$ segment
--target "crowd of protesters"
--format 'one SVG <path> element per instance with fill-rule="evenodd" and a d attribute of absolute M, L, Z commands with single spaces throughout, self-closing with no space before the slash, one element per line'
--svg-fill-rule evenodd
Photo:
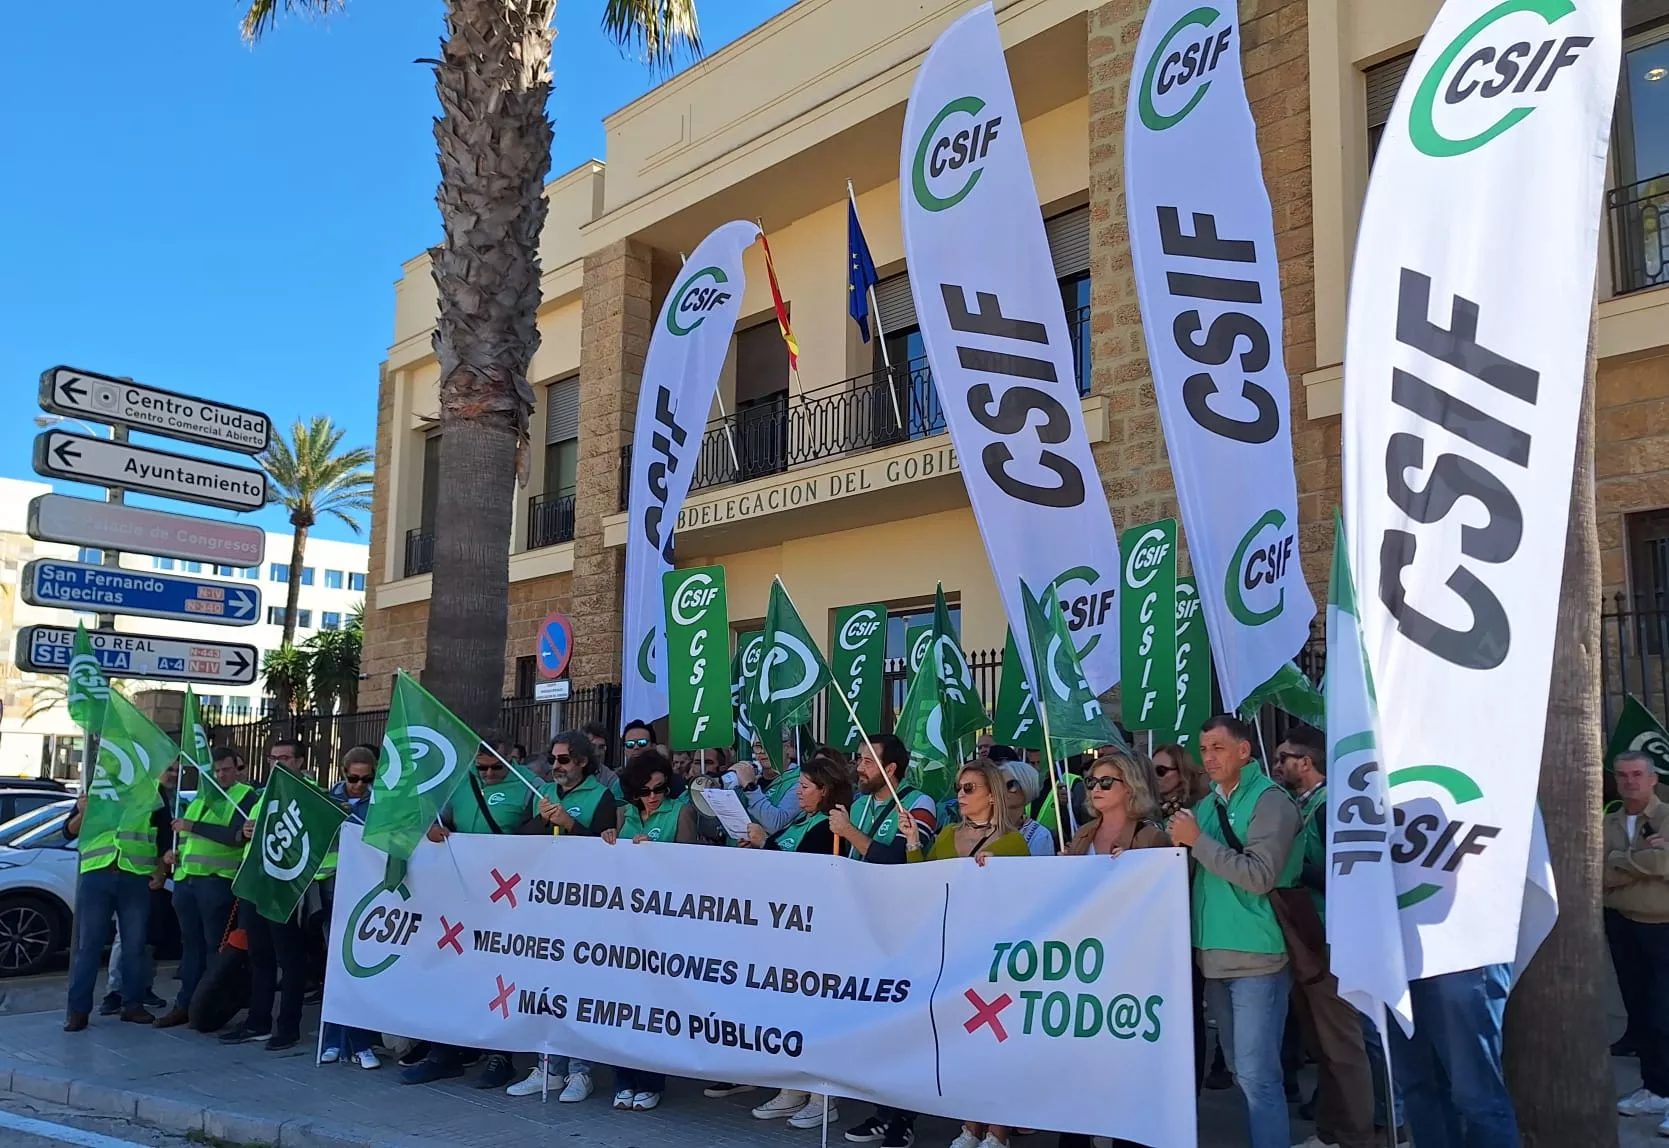
<path fill-rule="evenodd" d="M 750 760 L 719 749 L 667 752 L 646 721 L 628 724 L 613 754 L 608 730 L 598 725 L 557 735 L 542 755 L 506 741 L 484 741 L 468 779 L 429 835 L 533 833 L 598 837 L 612 844 L 684 843 L 843 855 L 858 864 L 1062 855 L 1115 863 L 1129 849 L 1182 847 L 1190 865 L 1197 1086 L 1240 1088 L 1251 1148 L 1289 1148 L 1292 1106 L 1317 1129 L 1302 1145 L 1365 1148 L 1413 1138 L 1420 1148 L 1505 1148 L 1519 1141 L 1500 1061 L 1508 969 L 1497 966 L 1433 977 L 1413 984 L 1414 1036 L 1381 1032 L 1339 996 L 1325 944 L 1327 765 L 1319 737 L 1299 729 L 1261 762 L 1254 728 L 1229 715 L 1205 723 L 1195 756 L 1179 744 L 1156 745 L 1149 756 L 1113 744 L 1065 763 L 1053 781 L 1028 755 L 982 737 L 975 755 L 954 771 L 950 799 L 941 803 L 912 783 L 908 749 L 891 733 L 872 736 L 854 757 L 791 737 L 779 772 L 756 739 Z M 275 924 L 232 898 L 231 882 L 251 834 L 257 795 L 237 750 L 215 750 L 213 769 L 230 802 L 193 801 L 174 819 L 172 768 L 149 826 L 82 843 L 66 1032 L 87 1028 L 97 974 L 116 926 L 104 1015 L 165 1028 L 189 1023 L 227 1043 L 259 1042 L 276 1053 L 301 1041 L 303 1008 L 323 985 L 324 937 L 334 887 L 334 851 L 293 920 Z M 1640 1055 L 1644 1086 L 1618 1103 L 1623 1115 L 1669 1116 L 1669 812 L 1657 796 L 1650 759 L 1625 753 L 1615 768 L 1623 805 L 1605 821 L 1606 927 L 1631 1023 L 1615 1052 Z M 663 1075 L 562 1057 L 538 1057 L 525 1073 L 509 1051 L 452 1048 L 325 1024 L 320 1037 L 321 1061 L 380 1068 L 379 1045 L 398 1056 L 401 1080 L 416 1085 L 462 1076 L 476 1064 L 475 1087 L 584 1102 L 606 1072 L 616 1110 L 644 1112 L 661 1104 Z M 147 946 L 152 909 L 169 886 L 180 935 L 179 992 L 171 1005 L 152 996 Z M 752 1115 L 804 1130 L 841 1120 L 840 1099 L 786 1089 L 761 1098 Z M 346 752 L 331 797 L 363 823 L 378 753 L 362 745 Z M 881 1107 L 843 1129 L 847 1141 L 899 1148 L 915 1143 L 915 1114 Z M 720 785 L 737 791 L 752 821 L 745 838 L 732 841 L 692 794 Z M 950 1148 L 1005 1148 L 1020 1130 L 966 1122 Z M 270 762 L 306 776 L 306 747 L 284 740 L 271 746 Z M 1300 1097 L 1295 1073 L 1307 1057 L 1317 1066 L 1314 1096 Z M 714 1081 L 703 1090 L 712 1099 L 753 1091 L 749 1083 Z M 1061 1134 L 1061 1146 L 1089 1146 L 1091 1138 Z"/>

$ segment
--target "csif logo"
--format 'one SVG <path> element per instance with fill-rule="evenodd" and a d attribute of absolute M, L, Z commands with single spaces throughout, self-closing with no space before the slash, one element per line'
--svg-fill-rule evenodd
<path fill-rule="evenodd" d="M 1255 522 L 1236 546 L 1225 576 L 1225 595 L 1231 614 L 1243 625 L 1257 628 L 1281 616 L 1285 602 L 1285 588 L 1274 589 L 1287 575 L 1296 553 L 1296 531 L 1288 528 L 1286 516 L 1278 509 L 1271 509 Z M 1274 602 L 1265 609 L 1257 609 L 1248 599 L 1249 594 L 1256 601 L 1266 601 L 1273 589 Z"/>
<path fill-rule="evenodd" d="M 108 739 L 100 741 L 99 754 L 99 770 L 90 787 L 90 796 L 105 800 L 120 800 L 123 792 L 133 784 L 137 772 L 150 773 L 150 760 L 144 746 L 134 742 L 131 747 L 138 760 L 137 764 L 117 742 Z M 104 760 L 107 753 L 114 764 L 114 769 Z"/>
<path fill-rule="evenodd" d="M 666 315 L 666 328 L 674 336 L 685 336 L 700 327 L 707 314 L 734 298 L 733 293 L 722 286 L 728 283 L 728 277 L 722 269 L 716 266 L 709 266 L 700 269 L 690 276 L 678 290 Z"/>
<path fill-rule="evenodd" d="M 719 589 L 710 573 L 698 572 L 685 579 L 673 593 L 671 605 L 673 621 L 679 626 L 692 627 L 701 623 L 708 609 L 717 598 Z"/>
<path fill-rule="evenodd" d="M 1145 127 L 1151 132 L 1161 132 L 1177 125 L 1201 103 L 1212 85 L 1212 76 L 1233 47 L 1235 25 L 1232 19 L 1219 28 L 1222 13 L 1216 8 L 1202 6 L 1187 12 L 1162 37 L 1149 59 L 1140 88 L 1138 112 Z"/>
<path fill-rule="evenodd" d="M 1055 579 L 1053 584 L 1058 597 L 1061 613 L 1069 630 L 1076 636 L 1088 627 L 1099 627 L 1107 618 L 1116 603 L 1116 587 L 1096 590 L 1102 578 L 1097 569 L 1086 564 L 1067 569 Z M 1099 643 L 1101 635 L 1095 632 L 1076 650 L 1080 660 L 1087 658 Z M 1068 584 L 1082 584 L 1086 589 L 1078 594 L 1067 591 Z"/>
<path fill-rule="evenodd" d="M 377 770 L 372 795 L 373 802 L 379 790 L 393 791 L 398 788 L 406 768 L 423 768 L 429 775 L 418 782 L 415 792 L 423 794 L 441 785 L 452 775 L 458 764 L 457 754 L 451 743 L 437 731 L 427 725 L 407 725 L 402 738 L 398 742 L 392 734 L 385 734 L 382 746 L 384 762 Z"/>
<path fill-rule="evenodd" d="M 299 803 L 293 799 L 281 810 L 276 799 L 267 804 L 263 826 L 261 849 L 261 865 L 267 875 L 279 882 L 291 882 L 305 872 L 311 857 L 310 835 L 304 830 Z"/>
<path fill-rule="evenodd" d="M 1170 550 L 1170 543 L 1165 530 L 1157 527 L 1148 530 L 1135 542 L 1126 561 L 1125 580 L 1130 589 L 1144 589 L 1160 571 Z"/>
<path fill-rule="evenodd" d="M 1464 28 L 1438 55 L 1420 81 L 1410 105 L 1408 128 L 1411 142 L 1418 151 L 1435 159 L 1465 155 L 1496 139 L 1529 117 L 1549 90 L 1594 41 L 1588 35 L 1550 35 L 1551 28 L 1578 11 L 1572 0 L 1504 0 Z"/>
<path fill-rule="evenodd" d="M 932 119 L 916 146 L 911 171 L 911 190 L 919 205 L 929 212 L 939 212 L 954 207 L 971 193 L 983 174 L 983 164 L 1003 122 L 1001 115 L 983 116 L 987 104 L 976 96 L 966 95 L 947 102 Z"/>
<path fill-rule="evenodd" d="M 867 640 L 871 638 L 879 631 L 881 623 L 877 612 L 872 608 L 864 608 L 853 613 L 846 621 L 837 637 L 840 647 L 849 652 L 859 652 Z"/>
<path fill-rule="evenodd" d="M 340 940 L 339 950 L 345 970 L 354 978 L 367 979 L 384 972 L 395 964 L 421 928 L 422 914 L 402 907 L 411 895 L 406 885 L 401 883 L 391 888 L 385 885 L 373 886 L 348 914 Z M 398 904 L 384 895 L 392 892 L 398 895 Z"/>
<path fill-rule="evenodd" d="M 818 678 L 817 656 L 794 634 L 782 631 L 775 634 L 775 640 L 764 652 L 760 662 L 758 695 L 761 702 L 767 704 L 797 701 L 811 694 Z"/>
<path fill-rule="evenodd" d="M 1460 807 L 1482 799 L 1483 793 L 1470 775 L 1452 767 L 1432 763 L 1391 771 L 1386 780 L 1393 795 L 1399 786 L 1424 784 L 1435 797 L 1419 796 L 1394 799 L 1393 819 L 1398 833 L 1389 852 L 1398 869 L 1398 909 L 1408 909 L 1442 893 L 1444 886 L 1426 878 L 1454 874 L 1468 857 L 1484 853 L 1490 841 L 1500 835 L 1501 827 L 1478 823 L 1470 824 L 1449 812 L 1449 806 Z"/>

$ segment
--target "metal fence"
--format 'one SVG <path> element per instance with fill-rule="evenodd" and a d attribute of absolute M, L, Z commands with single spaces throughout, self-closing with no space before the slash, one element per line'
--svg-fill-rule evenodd
<path fill-rule="evenodd" d="M 1606 201 L 1615 294 L 1621 295 L 1669 283 L 1669 175 L 1662 175 L 1627 186 L 1611 189 L 1606 194 Z"/>
<path fill-rule="evenodd" d="M 1600 623 L 1603 726 L 1608 736 L 1628 695 L 1635 696 L 1664 723 L 1669 726 L 1669 595 L 1616 594 L 1602 606 Z"/>
<path fill-rule="evenodd" d="M 405 578 L 432 572 L 434 564 L 435 540 L 434 532 L 421 529 L 413 529 L 406 532 L 404 546 L 404 560 L 403 569 Z"/>
<path fill-rule="evenodd" d="M 245 723 L 213 725 L 210 730 L 211 745 L 236 747 L 249 763 L 251 777 L 259 781 L 266 776 L 267 750 L 276 739 L 298 740 L 304 747 L 306 762 L 327 786 L 341 779 L 341 757 L 356 744 L 380 748 L 388 723 L 388 709 L 376 709 L 347 714 L 301 714 L 286 718 L 271 717 Z M 610 683 L 574 690 L 568 701 L 543 703 L 529 698 L 506 698 L 501 706 L 498 730 L 487 731 L 524 746 L 532 756 L 545 751 L 552 734 L 597 720 L 610 730 L 617 729 L 620 715 L 620 686 Z"/>

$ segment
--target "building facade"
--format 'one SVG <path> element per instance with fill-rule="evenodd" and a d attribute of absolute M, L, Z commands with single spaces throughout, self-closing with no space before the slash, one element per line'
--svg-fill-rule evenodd
<path fill-rule="evenodd" d="M 575 683 L 619 680 L 626 461 L 649 332 L 681 255 L 728 218 L 759 219 L 766 230 L 801 353 L 795 373 L 777 331 L 760 248 L 747 252 L 745 300 L 676 540 L 679 565 L 724 564 L 733 626 L 740 633 L 761 620 L 772 576 L 780 573 L 810 625 L 826 634 L 836 607 L 885 601 L 892 616 L 887 656 L 902 655 L 905 628 L 943 581 L 969 651 L 1001 648 L 1005 622 L 915 329 L 899 228 L 898 151 L 904 105 L 924 51 L 969 0 L 900 5 L 876 0 L 803 1 L 606 119 L 607 155 L 552 180 L 541 252 L 544 295 L 531 380 L 537 395 L 530 485 L 517 494 L 505 694 L 528 691 L 537 623 L 556 609 L 576 624 Z M 1342 496 L 1339 448 L 1347 272 L 1376 142 L 1410 57 L 1438 7 L 1438 0 L 1241 0 L 1244 69 L 1272 204 L 1281 271 L 1304 569 L 1323 600 L 1332 508 Z M 1177 514 L 1175 495 L 1152 389 L 1132 270 L 1123 194 L 1123 131 L 1131 64 L 1145 6 L 1140 0 L 997 0 L 998 18 L 1077 360 L 1085 423 L 1118 526 Z M 1617 109 L 1599 266 L 1597 475 L 1604 586 L 1662 606 L 1669 593 L 1669 268 L 1669 0 L 1625 0 L 1628 43 Z M 434 521 L 438 369 L 431 345 L 436 303 L 426 255 L 414 258 L 398 281 L 394 339 L 381 377 L 363 704 L 383 704 L 393 669 L 422 670 Z M 846 313 L 846 204 L 849 180 L 883 282 L 876 303 L 887 338 L 866 345 Z"/>
<path fill-rule="evenodd" d="M 0 712 L 0 776 L 77 776 L 82 740 L 62 701 L 63 676 L 24 673 L 15 662 L 18 631 L 28 625 L 95 626 L 94 614 L 31 606 L 22 599 L 21 580 L 25 565 L 38 557 L 98 563 L 104 558 L 99 551 L 33 540 L 25 533 L 28 500 L 53 488 L 45 483 L 0 478 Z M 260 591 L 260 620 L 249 626 L 224 626 L 118 615 L 117 630 L 252 645 L 263 654 L 281 646 L 292 536 L 268 533 L 265 562 L 259 567 L 243 569 L 136 554 L 122 554 L 119 564 L 125 569 L 166 572 L 226 581 L 229 588 L 244 587 Z M 368 545 L 309 537 L 306 545 L 295 638 L 297 645 L 321 630 L 342 629 L 365 598 L 369 550 Z M 197 686 L 206 713 L 214 720 L 237 723 L 266 715 L 272 703 L 258 680 L 247 686 Z M 180 686 L 159 684 L 159 688 L 177 690 Z"/>

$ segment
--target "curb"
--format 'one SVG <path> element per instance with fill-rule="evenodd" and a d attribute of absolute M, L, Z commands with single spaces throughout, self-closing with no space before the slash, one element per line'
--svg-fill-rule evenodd
<path fill-rule="evenodd" d="M 204 1135 L 252 1148 L 363 1148 L 386 1145 L 404 1148 L 449 1148 L 443 1141 L 411 1137 L 388 1139 L 382 1130 L 301 1119 L 280 1119 L 98 1083 L 67 1072 L 28 1063 L 0 1060 L 0 1094 L 46 1101 L 97 1115 L 122 1117 L 167 1132 Z"/>

